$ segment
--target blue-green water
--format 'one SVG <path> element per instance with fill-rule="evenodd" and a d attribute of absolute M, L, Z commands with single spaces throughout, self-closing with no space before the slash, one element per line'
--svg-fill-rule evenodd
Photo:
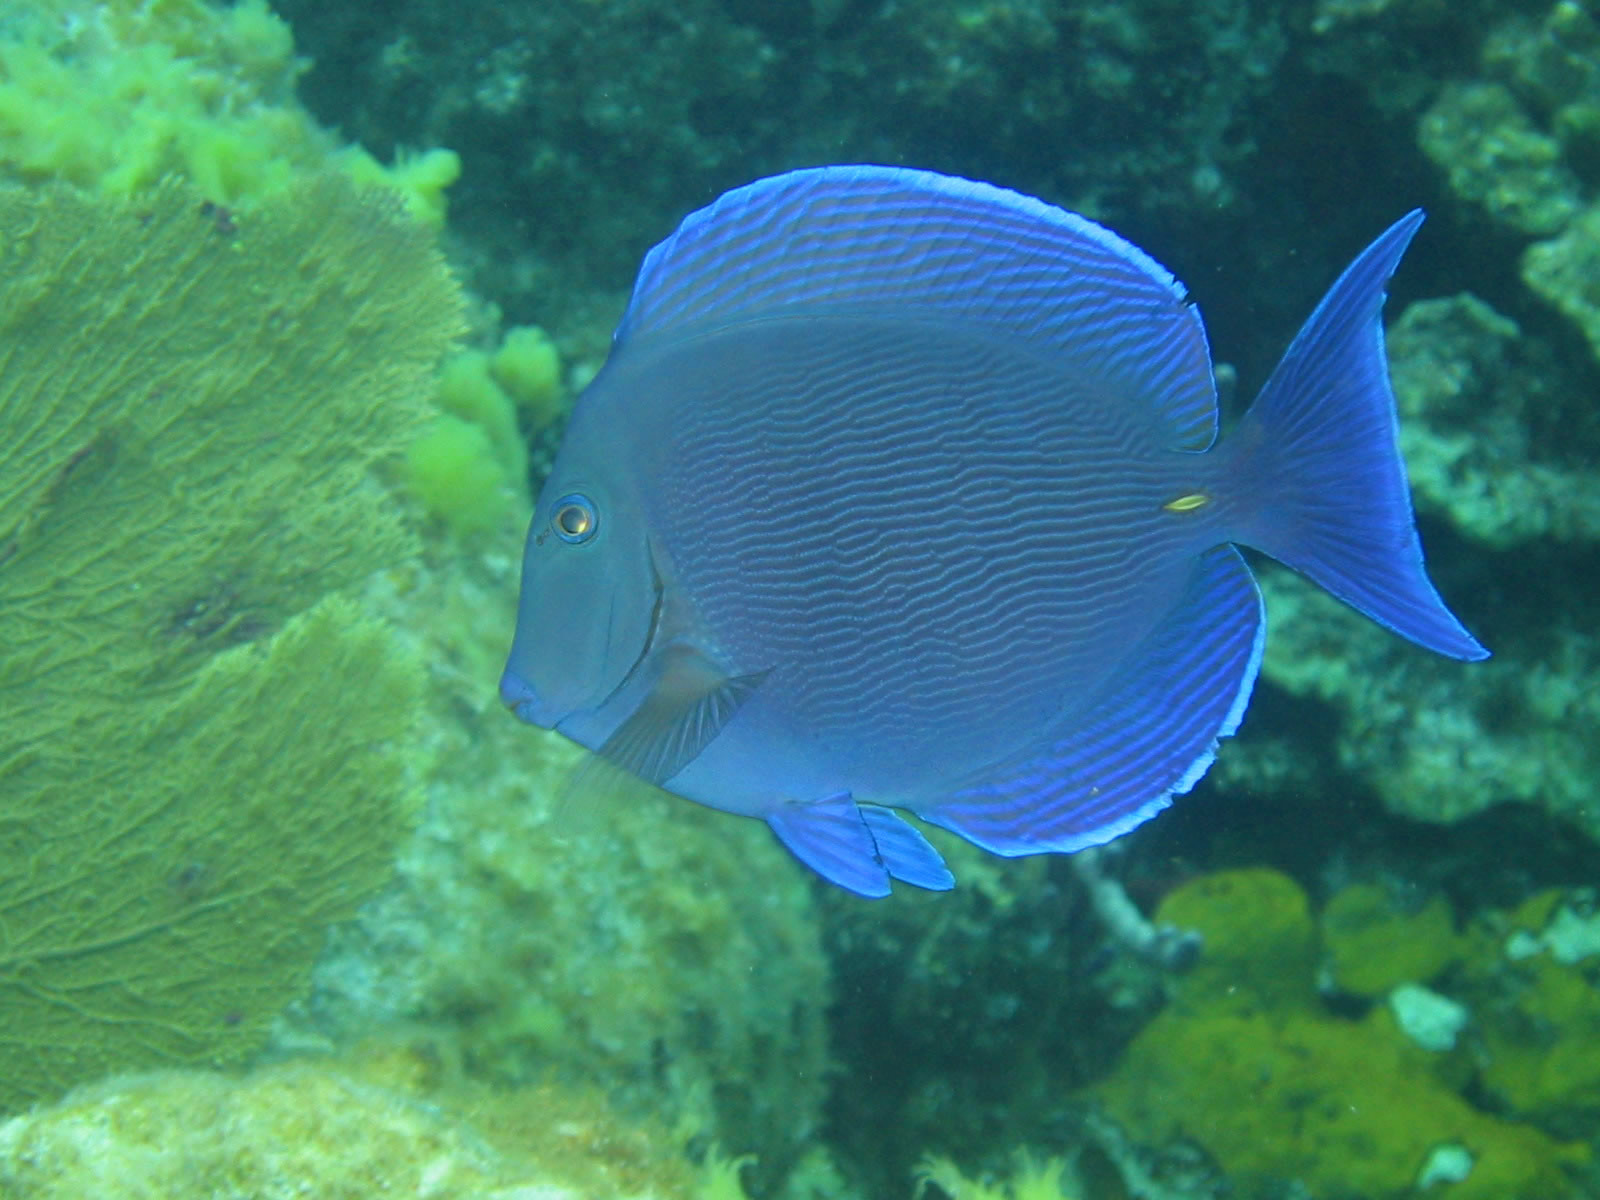
<path fill-rule="evenodd" d="M 1600 21 L 1584 4 L 1405 0 L 1049 2 L 638 0 L 502 4 L 258 6 L 0 4 L 0 598 L 0 1111 L 25 1115 L 0 1128 L 0 1198 L 117 1194 L 84 1171 L 177 1195 L 314 1193 L 475 1195 L 538 1184 L 585 1196 L 693 1194 L 708 1161 L 749 1153 L 749 1195 L 887 1197 L 966 1196 L 1555 1199 L 1600 1194 L 1590 1160 L 1600 1127 L 1595 541 L 1600 529 Z M 858 161 L 916 165 L 1014 187 L 1107 223 L 1173 270 L 1200 307 L 1235 417 L 1340 267 L 1409 207 L 1430 214 L 1392 285 L 1386 315 L 1401 434 L 1430 573 L 1494 658 L 1480 665 L 1434 660 L 1268 566 L 1269 649 L 1249 716 L 1199 788 L 1091 862 L 990 859 L 941 839 L 961 887 L 870 903 L 816 885 L 759 827 L 613 780 L 569 788 L 579 752 L 518 725 L 494 695 L 512 624 L 521 533 L 573 395 L 601 363 L 642 252 L 723 189 L 793 166 Z M 519 325 L 542 326 L 560 353 L 559 384 L 521 392 L 497 347 Z M 411 214 L 310 179 L 374 174 L 349 143 L 397 168 Z M 1166 954 L 1132 913 L 1200 936 L 1199 954 Z M 193 1073 L 74 1094 L 104 1076 L 172 1067 Z"/>

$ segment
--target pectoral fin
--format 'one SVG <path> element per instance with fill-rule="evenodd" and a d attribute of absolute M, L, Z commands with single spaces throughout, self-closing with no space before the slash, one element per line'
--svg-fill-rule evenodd
<path fill-rule="evenodd" d="M 760 684 L 765 672 L 729 677 L 698 651 L 683 646 L 666 649 L 659 679 L 641 704 L 610 736 L 598 750 L 599 756 L 657 785 L 664 784 L 704 750 Z"/>

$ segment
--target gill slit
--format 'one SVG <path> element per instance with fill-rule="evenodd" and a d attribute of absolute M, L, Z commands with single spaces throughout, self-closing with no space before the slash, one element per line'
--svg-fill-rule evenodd
<path fill-rule="evenodd" d="M 661 629 L 664 610 L 664 585 L 662 577 L 657 567 L 653 548 L 647 540 L 646 547 L 649 560 L 654 596 L 653 606 L 648 635 L 640 652 L 620 682 L 595 708 L 603 708 L 610 704 L 635 678 L 654 648 Z"/>

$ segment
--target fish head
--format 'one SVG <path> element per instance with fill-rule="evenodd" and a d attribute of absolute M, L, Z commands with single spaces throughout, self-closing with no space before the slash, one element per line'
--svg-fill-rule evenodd
<path fill-rule="evenodd" d="M 644 656 L 651 637 L 660 592 L 641 511 L 593 472 L 562 471 L 559 463 L 540 495 L 526 542 L 517 623 L 512 647 L 500 685 L 501 698 L 523 721 L 550 729 L 572 714 L 597 708 L 621 686 Z"/>

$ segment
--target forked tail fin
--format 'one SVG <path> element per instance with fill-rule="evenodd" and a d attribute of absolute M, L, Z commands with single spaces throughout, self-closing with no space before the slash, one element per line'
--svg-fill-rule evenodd
<path fill-rule="evenodd" d="M 1306 322 L 1232 438 L 1256 503 L 1237 539 L 1298 570 L 1375 621 L 1428 649 L 1459 659 L 1476 660 L 1489 655 L 1447 608 L 1426 574 L 1398 443 L 1396 408 L 1388 374 L 1381 317 L 1387 282 L 1424 217 L 1417 209 L 1383 232 L 1341 275 Z"/>

